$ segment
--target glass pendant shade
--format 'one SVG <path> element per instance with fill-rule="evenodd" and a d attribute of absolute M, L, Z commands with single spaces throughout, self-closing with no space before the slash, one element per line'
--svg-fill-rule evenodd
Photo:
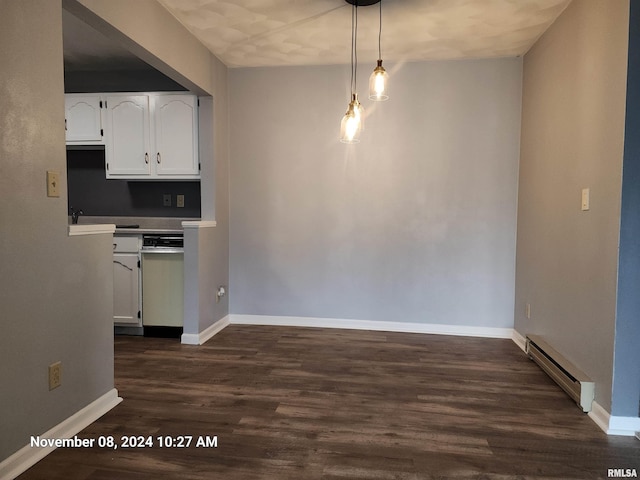
<path fill-rule="evenodd" d="M 369 82 L 369 99 L 376 101 L 384 101 L 389 98 L 388 91 L 388 87 L 389 77 L 386 71 L 382 65 L 382 60 L 378 60 L 377 65 L 370 77 Z"/>
<path fill-rule="evenodd" d="M 343 143 L 359 143 L 360 139 L 359 138 L 364 126 L 364 110 L 357 98 L 357 94 L 353 94 L 352 99 L 344 116 L 341 123 L 340 140 Z"/>

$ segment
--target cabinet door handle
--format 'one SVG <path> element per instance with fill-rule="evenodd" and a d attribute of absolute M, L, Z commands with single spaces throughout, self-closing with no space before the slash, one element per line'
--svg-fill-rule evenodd
<path fill-rule="evenodd" d="M 157 154 L 157 164 L 160 164 L 161 162 L 161 156 L 159 151 Z"/>
<path fill-rule="evenodd" d="M 118 264 L 130 271 L 133 272 L 133 269 L 121 262 L 116 260 L 113 260 L 114 265 L 115 264 Z"/>
<path fill-rule="evenodd" d="M 66 132 L 68 128 L 67 127 L 67 120 L 65 117 L 65 130 Z"/>
<path fill-rule="evenodd" d="M 149 156 L 147 152 L 145 152 L 145 164 L 149 164 Z"/>

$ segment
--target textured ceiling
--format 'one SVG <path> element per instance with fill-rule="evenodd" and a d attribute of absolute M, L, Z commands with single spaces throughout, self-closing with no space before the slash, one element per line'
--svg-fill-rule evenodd
<path fill-rule="evenodd" d="M 162 4 L 221 60 L 229 67 L 341 64 L 350 62 L 351 8 L 344 0 L 157 0 Z M 389 62 L 474 58 L 508 57 L 524 54 L 567 6 L 571 0 L 383 0 L 382 58 Z M 373 62 L 377 57 L 377 45 L 379 5 L 358 8 L 358 60 Z"/>

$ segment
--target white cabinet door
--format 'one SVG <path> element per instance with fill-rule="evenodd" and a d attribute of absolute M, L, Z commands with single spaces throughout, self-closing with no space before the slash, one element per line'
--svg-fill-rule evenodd
<path fill-rule="evenodd" d="M 197 123 L 198 119 L 196 97 L 189 95 L 167 95 L 163 94 L 151 97 L 154 106 L 153 111 L 155 134 L 155 174 L 160 177 L 175 177 L 190 176 L 199 176 Z"/>
<path fill-rule="evenodd" d="M 138 254 L 128 254 L 116 253 L 113 257 L 114 299 L 114 323 L 118 324 L 137 325 L 141 325 L 140 314 L 139 281 Z"/>
<path fill-rule="evenodd" d="M 132 178 L 149 176 L 150 172 L 151 153 L 150 122 L 148 97 L 144 94 L 134 96 L 107 96 L 106 120 L 108 133 L 105 151 L 108 178 Z"/>
<path fill-rule="evenodd" d="M 100 95 L 91 95 L 65 94 L 65 123 L 66 139 L 67 143 L 76 144 L 104 144 L 102 120 L 102 101 Z"/>

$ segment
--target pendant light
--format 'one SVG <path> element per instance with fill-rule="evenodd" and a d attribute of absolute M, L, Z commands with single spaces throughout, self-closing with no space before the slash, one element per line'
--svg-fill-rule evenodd
<path fill-rule="evenodd" d="M 343 143 L 359 143 L 359 137 L 364 125 L 364 110 L 358 99 L 357 93 L 355 92 L 357 81 L 357 14 L 358 0 L 356 0 L 352 3 L 347 0 L 352 6 L 352 19 L 351 58 L 351 100 L 341 123 L 340 140 Z"/>
<path fill-rule="evenodd" d="M 388 99 L 388 87 L 389 77 L 386 71 L 382 65 L 381 44 L 382 18 L 382 0 L 379 1 L 379 26 L 378 47 L 379 57 L 378 55 L 377 65 L 370 77 L 369 82 L 369 99 L 375 101 L 384 101 Z"/>

